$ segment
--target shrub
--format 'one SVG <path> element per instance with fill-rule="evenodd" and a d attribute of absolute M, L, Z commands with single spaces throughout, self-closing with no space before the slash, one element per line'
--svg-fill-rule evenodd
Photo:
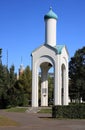
<path fill-rule="evenodd" d="M 77 119 L 85 119 L 85 104 L 73 104 L 75 105 L 71 104 L 73 105 L 63 106 L 53 106 L 52 109 L 52 117 L 55 118 L 64 118 Z"/>

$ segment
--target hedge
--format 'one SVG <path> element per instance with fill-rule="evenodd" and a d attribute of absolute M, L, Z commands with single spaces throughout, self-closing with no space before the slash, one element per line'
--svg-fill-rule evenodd
<path fill-rule="evenodd" d="M 64 118 L 77 119 L 85 119 L 85 104 L 75 104 L 75 105 L 61 106 L 53 106 L 52 109 L 52 117 L 55 118 Z"/>

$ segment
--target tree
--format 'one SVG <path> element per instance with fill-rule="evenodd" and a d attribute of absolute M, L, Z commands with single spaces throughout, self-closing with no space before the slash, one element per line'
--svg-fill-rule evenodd
<path fill-rule="evenodd" d="M 69 72 L 70 82 L 70 86 L 69 90 L 70 94 L 69 97 L 70 95 L 70 99 L 78 99 L 79 102 L 81 98 L 85 101 L 85 47 L 82 48 L 76 51 L 76 54 L 75 52 L 74 57 L 72 57 L 69 63 Z"/>
<path fill-rule="evenodd" d="M 27 66 L 24 71 L 25 72 L 21 75 L 20 79 L 24 82 L 23 88 L 24 86 L 24 95 L 27 100 L 28 104 L 31 105 L 31 100 L 32 86 L 32 78 L 31 71 L 29 66 Z"/>
<path fill-rule="evenodd" d="M 5 108 L 9 106 L 19 106 L 17 105 L 21 106 L 28 105 L 28 100 L 31 101 L 31 87 L 32 89 L 31 84 L 32 84 L 31 79 L 31 71 L 29 66 L 26 67 L 24 71 L 20 76 L 18 80 L 17 79 L 17 74 L 15 72 L 15 67 L 13 64 L 8 70 L 8 67 L 2 64 L 2 59 L 1 61 L 2 55 L 2 49 L 0 49 L 0 108 Z"/>
<path fill-rule="evenodd" d="M 2 64 L 2 59 L 1 61 L 2 55 L 2 49 L 0 49 L 0 108 L 6 108 L 8 106 L 12 106 L 23 105 L 21 106 L 26 105 L 28 105 L 28 100 L 32 101 L 31 100 L 31 71 L 29 66 L 27 66 L 23 73 L 20 76 L 18 80 L 17 79 L 17 74 L 15 72 L 15 67 L 13 64 L 8 70 L 8 67 Z"/>
<path fill-rule="evenodd" d="M 7 67 L 2 65 L 1 63 L 0 66 L 0 108 L 5 108 L 8 104 L 8 98 L 7 94 L 8 86 L 8 71 Z"/>
<path fill-rule="evenodd" d="M 9 70 L 9 73 L 7 78 L 8 80 L 8 85 L 9 83 L 7 93 L 9 102 L 9 106 L 10 104 L 11 106 L 15 104 L 15 87 L 14 86 L 17 79 L 17 76 L 15 72 L 14 73 L 15 69 L 14 65 L 12 65 Z"/>
<path fill-rule="evenodd" d="M 54 78 L 49 76 L 48 79 L 48 97 L 49 105 L 53 105 L 54 93 L 54 89 L 53 86 L 54 88 L 54 84 L 53 81 L 54 83 Z"/>
<path fill-rule="evenodd" d="M 23 106 L 24 104 L 24 106 L 28 105 L 28 101 L 32 101 L 31 100 L 31 71 L 29 66 L 27 66 L 22 74 L 20 75 L 19 80 L 17 80 L 15 84 L 16 94 L 15 93 L 17 100 L 17 105 Z M 30 106 L 30 102 L 29 103 Z"/>

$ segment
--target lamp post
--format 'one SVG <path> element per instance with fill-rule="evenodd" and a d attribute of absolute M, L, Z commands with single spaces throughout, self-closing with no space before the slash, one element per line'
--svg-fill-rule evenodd
<path fill-rule="evenodd" d="M 0 48 L 0 64 L 2 64 L 2 59 L 1 61 L 2 55 L 2 48 Z"/>

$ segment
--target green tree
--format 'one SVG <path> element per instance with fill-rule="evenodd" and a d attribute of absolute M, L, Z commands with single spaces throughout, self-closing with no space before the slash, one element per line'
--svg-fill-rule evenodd
<path fill-rule="evenodd" d="M 26 84 L 24 87 L 25 95 L 27 95 L 27 97 L 29 105 L 31 105 L 31 100 L 32 94 L 31 96 L 32 92 L 32 73 L 29 66 L 27 66 L 24 72 L 25 76 L 25 80 Z"/>
<path fill-rule="evenodd" d="M 12 65 L 9 70 L 8 79 L 7 77 L 8 81 L 8 85 L 9 83 L 7 92 L 9 101 L 9 105 L 12 105 L 10 106 L 14 105 L 15 101 L 15 93 L 16 89 L 15 91 L 15 86 L 14 86 L 17 79 L 17 76 L 15 72 L 14 73 L 15 69 L 14 65 Z"/>
<path fill-rule="evenodd" d="M 16 81 L 15 87 L 16 91 L 17 105 L 23 106 L 24 105 L 25 106 L 29 104 L 27 103 L 29 103 L 30 106 L 30 102 L 29 102 L 27 102 L 31 100 L 31 71 L 29 66 L 27 66 L 22 74 L 20 75 L 19 80 Z"/>
<path fill-rule="evenodd" d="M 81 98 L 85 101 L 85 47 L 82 48 L 76 51 L 76 52 L 74 56 L 75 57 L 72 57 L 69 63 L 69 70 L 70 82 L 70 86 L 69 90 L 70 94 L 69 97 L 70 95 L 70 99 L 78 99 L 79 102 Z"/>
<path fill-rule="evenodd" d="M 2 58 L 1 60 L 2 56 L 2 48 L 0 48 L 0 108 L 6 108 L 6 107 L 8 104 L 7 92 L 8 86 L 8 72 L 9 74 L 7 66 L 3 65 L 2 62 Z"/>
<path fill-rule="evenodd" d="M 48 97 L 49 105 L 53 105 L 54 92 L 54 85 L 53 81 L 54 83 L 54 78 L 49 76 L 48 79 Z"/>
<path fill-rule="evenodd" d="M 8 86 L 8 71 L 7 67 L 2 65 L 1 63 L 0 66 L 0 108 L 5 108 L 8 104 L 8 98 L 7 94 Z"/>

